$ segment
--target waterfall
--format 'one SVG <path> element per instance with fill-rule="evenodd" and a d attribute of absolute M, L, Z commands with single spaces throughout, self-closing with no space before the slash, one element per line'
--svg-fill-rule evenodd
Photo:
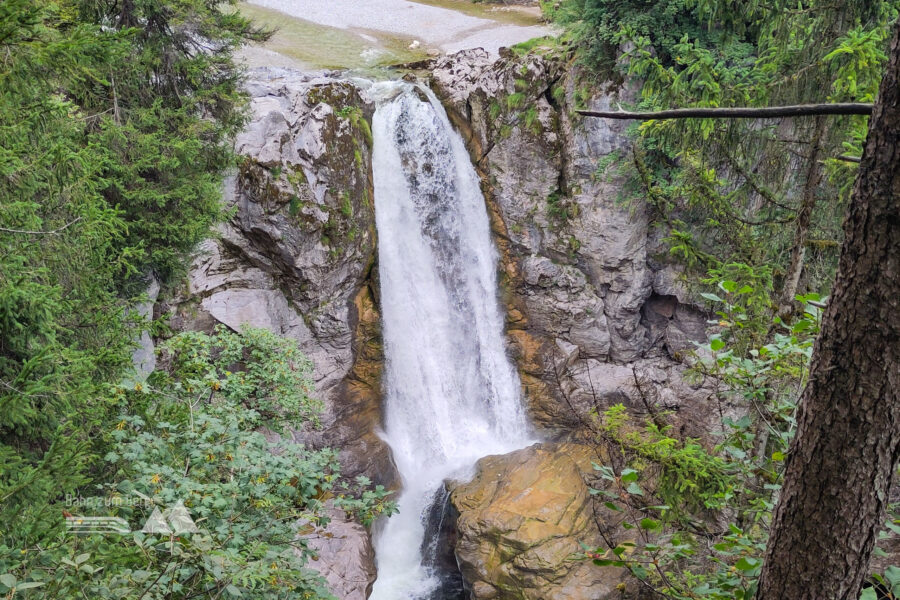
<path fill-rule="evenodd" d="M 375 600 L 423 599 L 432 597 L 440 583 L 436 573 L 423 563 L 422 551 L 431 541 L 425 539 L 425 522 L 434 499 L 446 497 L 438 491 L 447 477 L 466 478 L 477 460 L 485 455 L 506 453 L 529 443 L 529 426 L 520 401 L 520 382 L 504 350 L 503 317 L 498 300 L 497 268 L 498 256 L 492 243 L 487 212 L 477 176 L 461 137 L 454 131 L 441 104 L 428 89 L 401 83 L 376 85 L 383 97 L 373 119 L 374 150 L 373 162 L 379 270 L 385 357 L 385 419 L 383 436 L 391 448 L 404 485 L 398 499 L 399 513 L 389 519 L 375 537 L 378 576 L 371 598 Z"/>

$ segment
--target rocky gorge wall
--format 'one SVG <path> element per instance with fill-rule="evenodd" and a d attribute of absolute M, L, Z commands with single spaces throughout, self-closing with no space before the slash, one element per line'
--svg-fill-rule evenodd
<path fill-rule="evenodd" d="M 416 65 L 416 73 L 438 94 L 465 139 L 482 181 L 495 240 L 501 255 L 501 296 L 507 317 L 508 351 L 517 364 L 531 419 L 547 443 L 504 456 L 482 459 L 474 481 L 453 484 L 450 502 L 457 513 L 455 555 L 472 598 L 577 598 L 622 597 L 621 572 L 576 566 L 570 559 L 580 542 L 597 543 L 602 517 L 587 493 L 596 448 L 586 444 L 591 412 L 622 402 L 637 415 L 659 406 L 675 412 L 676 422 L 688 436 L 702 434 L 707 391 L 684 381 L 679 356 L 704 334 L 706 316 L 693 307 L 649 224 L 643 207 L 620 203 L 621 181 L 597 175 L 598 164 L 612 153 L 629 149 L 623 125 L 578 118 L 573 111 L 580 93 L 575 69 L 563 59 L 505 53 L 498 61 L 475 49 Z M 291 432 L 298 443 L 339 448 L 345 476 L 365 475 L 393 489 L 399 484 L 388 447 L 379 439 L 382 365 L 372 181 L 370 121 L 374 108 L 364 85 L 337 75 L 312 75 L 277 69 L 258 69 L 250 79 L 252 121 L 237 141 L 241 167 L 226 183 L 226 198 L 234 214 L 199 250 L 184 287 L 164 293 L 154 310 L 156 317 L 168 313 L 173 330 L 254 325 L 294 339 L 315 364 L 316 391 L 327 405 L 321 428 Z M 341 544 L 322 544 L 318 565 L 341 598 L 365 598 L 375 576 L 369 533 L 337 515 L 322 539 L 340 536 Z M 584 98 L 592 108 L 607 108 L 626 88 Z M 529 501 L 516 501 L 525 490 L 544 490 Z"/>
<path fill-rule="evenodd" d="M 371 135 L 369 124 L 374 108 L 355 85 L 338 77 L 324 77 L 277 69 L 256 69 L 249 82 L 252 120 L 235 142 L 241 157 L 238 170 L 225 181 L 225 201 L 234 215 L 199 248 L 184 285 L 169 292 L 154 308 L 157 317 L 167 314 L 173 330 L 210 330 L 221 325 L 237 330 L 246 325 L 265 328 L 292 339 L 313 362 L 316 392 L 326 405 L 320 428 L 289 432 L 295 441 L 315 447 L 339 448 L 343 475 L 349 479 L 362 474 L 391 489 L 399 484 L 388 446 L 375 434 L 380 422 L 382 356 L 374 265 L 376 247 L 371 167 Z M 342 599 L 365 600 L 375 579 L 374 553 L 368 531 L 339 511 L 330 508 L 331 523 L 307 536 L 309 547 L 317 553 L 312 566 L 325 576 L 333 593 Z"/>
<path fill-rule="evenodd" d="M 689 435 L 696 419 L 686 413 L 708 396 L 703 389 L 687 384 L 681 375 L 681 355 L 704 338 L 707 315 L 694 306 L 673 265 L 666 263 L 667 251 L 649 225 L 645 205 L 622 203 L 621 180 L 598 169 L 614 154 L 627 160 L 630 144 L 624 122 L 580 118 L 574 111 L 580 101 L 593 110 L 608 109 L 616 100 L 626 101 L 635 93 L 627 87 L 585 95 L 579 84 L 576 66 L 535 52 L 524 57 L 507 52 L 496 62 L 478 49 L 435 60 L 429 67 L 431 84 L 465 134 L 473 159 L 481 172 L 501 258 L 511 351 L 517 359 L 533 421 L 552 435 L 563 435 L 579 429 L 591 410 L 621 402 L 638 414 L 650 405 L 684 411 L 683 426 Z"/>

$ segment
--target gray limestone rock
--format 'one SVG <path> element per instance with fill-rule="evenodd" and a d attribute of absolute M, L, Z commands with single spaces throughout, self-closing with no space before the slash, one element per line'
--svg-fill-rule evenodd
<path fill-rule="evenodd" d="M 369 534 L 363 526 L 348 518 L 344 512 L 330 505 L 327 510 L 330 521 L 325 527 L 317 527 L 311 532 L 302 535 L 308 547 L 313 553 L 309 566 L 319 572 L 326 580 L 327 586 L 333 595 L 342 600 L 366 600 L 376 578 L 375 557 Z"/>

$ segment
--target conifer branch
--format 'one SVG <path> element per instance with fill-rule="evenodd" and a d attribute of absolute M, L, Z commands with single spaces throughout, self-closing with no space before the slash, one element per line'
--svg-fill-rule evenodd
<path fill-rule="evenodd" d="M 31 235 L 56 235 L 63 231 L 72 225 L 82 220 L 82 216 L 75 219 L 56 229 L 48 231 L 34 230 L 11 229 L 11 228 L 0 227 L 0 232 Z"/>

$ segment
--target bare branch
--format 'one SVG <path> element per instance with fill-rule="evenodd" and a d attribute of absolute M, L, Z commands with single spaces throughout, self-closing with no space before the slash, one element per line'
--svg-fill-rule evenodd
<path fill-rule="evenodd" d="M 34 230 L 28 230 L 12 229 L 0 227 L 0 232 L 31 235 L 56 235 L 58 234 L 72 225 L 82 220 L 82 217 L 79 217 L 57 229 L 48 231 Z"/>
<path fill-rule="evenodd" d="M 752 119 L 828 115 L 871 115 L 873 103 L 824 103 L 822 104 L 813 104 L 778 106 L 757 108 L 745 107 L 701 108 L 683 108 L 648 112 L 579 110 L 575 111 L 584 116 L 626 120 L 649 120 L 699 118 L 748 118 Z"/>

